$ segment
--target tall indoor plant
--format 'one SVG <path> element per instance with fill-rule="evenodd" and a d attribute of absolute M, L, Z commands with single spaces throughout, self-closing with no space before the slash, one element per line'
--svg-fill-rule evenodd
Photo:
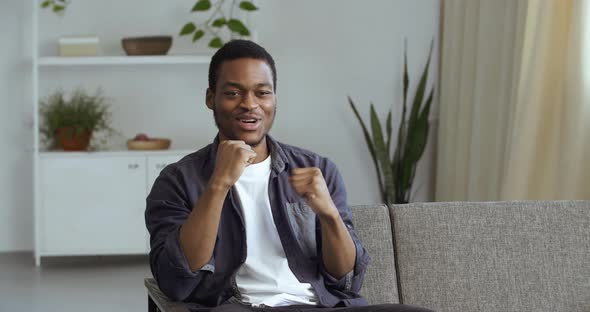
<path fill-rule="evenodd" d="M 409 115 L 407 116 L 407 98 L 409 83 L 409 77 L 407 67 L 407 47 L 404 52 L 403 89 L 403 109 L 397 136 L 397 143 L 392 156 L 391 153 L 392 123 L 392 113 L 390 108 L 385 122 L 386 140 L 383 134 L 383 128 L 372 103 L 370 107 L 370 119 L 371 133 L 367 128 L 352 99 L 348 97 L 349 103 L 362 128 L 366 143 L 372 158 L 377 174 L 381 197 L 384 203 L 409 203 L 417 165 L 425 149 L 429 131 L 429 114 L 435 88 L 431 89 L 425 101 L 424 100 L 432 51 L 432 43 L 427 62 L 414 95 Z"/>
<path fill-rule="evenodd" d="M 64 96 L 64 92 L 59 90 L 50 95 L 47 99 L 41 101 L 40 110 L 41 123 L 40 130 L 43 137 L 43 141 L 47 146 L 48 149 L 53 149 L 62 148 L 67 151 L 83 151 L 88 149 L 92 138 L 96 133 L 101 132 L 106 135 L 100 143 L 104 144 L 107 137 L 117 132 L 110 126 L 112 115 L 110 111 L 110 106 L 99 88 L 94 95 L 87 94 L 82 88 L 75 90 L 69 99 Z"/>

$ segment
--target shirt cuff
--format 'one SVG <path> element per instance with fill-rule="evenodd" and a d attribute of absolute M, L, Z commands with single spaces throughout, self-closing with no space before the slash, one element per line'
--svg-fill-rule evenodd
<path fill-rule="evenodd" d="M 354 270 L 352 270 L 346 274 L 342 277 L 338 279 L 333 276 L 330 273 L 329 274 L 322 263 L 321 268 L 321 272 L 324 277 L 326 283 L 336 289 L 341 289 L 346 291 L 350 291 L 352 287 L 352 281 L 354 274 Z"/>
<path fill-rule="evenodd" d="M 167 239 L 166 243 L 170 262 L 171 266 L 181 273 L 188 277 L 195 277 L 202 271 L 207 271 L 211 273 L 215 273 L 215 259 L 213 255 L 205 265 L 195 272 L 191 271 L 190 267 L 180 244 L 180 226 L 179 226 L 171 232 Z"/>

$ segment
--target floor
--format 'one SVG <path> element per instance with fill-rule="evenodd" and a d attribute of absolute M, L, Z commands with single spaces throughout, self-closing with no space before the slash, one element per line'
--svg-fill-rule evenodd
<path fill-rule="evenodd" d="M 43 258 L 41 268 L 34 267 L 33 255 L 29 253 L 7 254 L 0 253 L 0 311 L 4 312 L 21 311 L 82 311 L 86 312 L 103 311 L 147 311 L 147 297 L 143 282 L 144 277 L 151 276 L 146 256 L 120 257 L 91 257 Z"/>

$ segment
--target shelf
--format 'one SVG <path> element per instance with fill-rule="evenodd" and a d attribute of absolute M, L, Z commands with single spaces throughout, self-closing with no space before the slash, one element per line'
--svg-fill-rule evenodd
<path fill-rule="evenodd" d="M 92 65 L 141 65 L 176 64 L 209 64 L 211 57 L 210 55 L 165 55 L 163 56 L 105 56 L 83 57 L 40 57 L 38 61 L 39 66 L 69 66 Z"/>
<path fill-rule="evenodd" d="M 42 158 L 72 158 L 95 157 L 129 156 L 154 156 L 177 155 L 187 155 L 191 153 L 195 152 L 195 150 L 173 150 L 147 150 L 143 151 L 135 150 L 120 150 L 104 151 L 82 152 L 49 151 L 40 151 L 39 155 Z"/>

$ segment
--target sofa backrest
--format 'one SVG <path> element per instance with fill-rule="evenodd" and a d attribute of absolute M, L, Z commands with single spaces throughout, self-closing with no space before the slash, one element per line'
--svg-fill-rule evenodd
<path fill-rule="evenodd" d="M 452 203 L 419 203 L 407 205 L 394 205 L 390 207 L 392 216 L 401 290 L 401 302 L 427 307 L 439 312 L 464 311 L 590 311 L 590 201 L 528 201 L 524 202 Z"/>
<path fill-rule="evenodd" d="M 363 206 L 355 206 L 351 207 L 353 218 L 353 222 L 357 233 L 362 242 L 372 259 L 372 261 L 367 270 L 361 291 L 361 295 L 367 299 L 371 304 L 388 303 L 399 303 L 395 268 L 391 226 L 388 208 L 384 205 L 367 205 Z"/>

